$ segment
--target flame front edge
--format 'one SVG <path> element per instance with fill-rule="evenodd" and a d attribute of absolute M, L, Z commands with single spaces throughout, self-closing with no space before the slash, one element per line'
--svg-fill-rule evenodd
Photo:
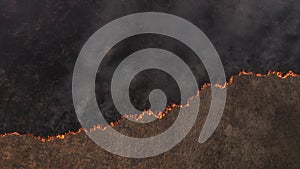
<path fill-rule="evenodd" d="M 89 132 L 99 130 L 104 130 L 108 127 L 112 127 L 119 124 L 123 119 L 129 118 L 134 119 L 137 121 L 141 119 L 146 115 L 151 116 L 153 116 L 160 120 L 164 118 L 168 113 L 169 112 L 177 107 L 181 107 L 180 108 L 189 106 L 189 101 L 200 94 L 200 90 L 201 91 L 211 86 L 211 84 L 209 83 L 205 83 L 197 92 L 195 96 L 190 97 L 186 105 L 179 105 L 173 104 L 167 107 L 165 111 L 159 113 L 155 113 L 149 110 L 145 111 L 138 115 L 129 114 L 122 116 L 119 120 L 115 122 L 111 122 L 109 126 L 96 125 L 92 128 L 87 130 L 88 129 L 81 128 L 77 131 L 76 132 L 72 132 L 70 131 L 64 134 L 60 134 L 53 136 L 49 136 L 46 138 L 38 136 L 35 136 L 31 134 L 21 134 L 17 132 L 7 133 L 1 134 L 2 137 L 14 135 L 17 136 L 29 136 L 41 141 L 42 142 L 52 141 L 57 139 L 62 140 L 66 138 L 67 136 L 72 135 L 76 135 L 82 132 L 82 131 Z M 265 77 L 273 75 L 277 76 L 279 78 L 285 79 L 289 77 L 300 77 L 300 74 L 296 74 L 296 73 L 292 71 L 288 71 L 288 72 L 284 74 L 285 73 L 274 71 L 270 71 L 269 70 L 267 74 L 256 73 L 243 71 L 236 76 L 244 76 L 244 75 L 248 76 Z M 234 76 L 231 76 L 228 81 L 224 84 L 215 84 L 215 87 L 222 88 L 226 88 L 227 86 L 232 84 L 234 80 Z"/>

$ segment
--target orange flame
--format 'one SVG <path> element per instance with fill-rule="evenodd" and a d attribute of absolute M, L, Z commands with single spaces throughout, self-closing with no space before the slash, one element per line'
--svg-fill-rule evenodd
<path fill-rule="evenodd" d="M 136 115 L 131 114 L 127 114 L 121 117 L 118 121 L 114 122 L 112 122 L 107 126 L 103 126 L 99 124 L 94 126 L 90 129 L 89 130 L 82 128 L 75 132 L 70 131 L 64 134 L 60 134 L 55 136 L 49 136 L 46 138 L 38 136 L 34 136 L 31 134 L 21 134 L 17 132 L 8 133 L 2 134 L 0 136 L 4 136 L 3 137 L 12 135 L 19 136 L 29 136 L 41 141 L 41 142 L 52 141 L 57 139 L 62 140 L 66 138 L 67 136 L 72 135 L 76 135 L 82 132 L 82 131 L 89 132 L 99 130 L 104 130 L 109 127 L 112 127 L 117 125 L 123 120 L 127 118 L 131 118 L 136 120 L 137 121 L 141 119 L 146 115 L 155 117 L 159 120 L 163 119 L 168 113 L 176 108 L 180 108 L 189 106 L 189 101 L 193 99 L 195 97 L 199 96 L 200 92 L 201 91 L 208 88 L 208 87 L 212 87 L 210 83 L 205 83 L 200 89 L 195 96 L 190 97 L 186 105 L 181 105 L 173 104 L 167 107 L 164 112 L 156 113 L 153 112 L 149 110 L 148 111 L 144 111 L 140 114 Z M 265 77 L 273 75 L 277 76 L 279 78 L 285 79 L 289 77 L 300 77 L 300 74 L 297 74 L 292 71 L 289 71 L 285 74 L 281 73 L 283 72 L 270 71 L 269 70 L 267 74 L 256 73 L 243 71 L 238 74 L 238 76 L 248 76 Z M 232 84 L 234 80 L 234 76 L 231 76 L 228 81 L 224 85 L 220 84 L 215 84 L 214 86 L 223 89 L 221 88 L 226 88 L 227 86 Z"/>
<path fill-rule="evenodd" d="M 34 136 L 31 134 L 21 134 L 17 132 L 7 133 L 2 134 L 1 136 L 3 137 L 12 135 L 19 136 L 27 136 L 34 137 L 32 138 L 42 141 L 40 142 L 52 141 L 58 139 L 62 140 L 65 139 L 66 136 L 69 135 L 76 135 L 80 133 L 80 132 L 84 130 L 85 129 L 81 128 L 76 132 L 69 132 L 64 134 L 60 134 L 55 136 L 49 136 L 46 138 L 38 136 Z"/>

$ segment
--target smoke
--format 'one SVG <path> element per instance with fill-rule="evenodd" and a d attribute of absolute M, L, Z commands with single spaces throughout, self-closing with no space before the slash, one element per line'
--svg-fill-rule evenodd
<path fill-rule="evenodd" d="M 69 130 L 76 130 L 80 127 L 73 108 L 71 90 L 71 80 L 74 64 L 81 48 L 88 38 L 99 28 L 112 20 L 125 15 L 137 12 L 152 11 L 167 12 L 185 18 L 200 28 L 208 37 L 214 45 L 220 56 L 224 66 L 227 78 L 238 73 L 243 70 L 264 73 L 270 70 L 285 72 L 291 70 L 299 74 L 300 70 L 300 26 L 299 22 L 300 12 L 300 0 L 256 0 L 252 1 L 242 0 L 229 0 L 213 1 L 201 0 L 151 1 L 131 0 L 127 1 L 107 0 L 97 1 L 91 0 L 81 1 L 77 0 L 59 1 L 54 0 L 36 1 L 11 1 L 1 0 L 0 5 L 0 43 L 1 47 L 0 54 L 0 69 L 6 80 L 0 82 L 0 133 L 17 131 L 23 133 L 32 133 L 38 135 L 51 135 L 65 132 Z M 110 76 L 120 61 L 128 54 L 146 47 L 157 47 L 167 49 L 179 55 L 191 68 L 193 72 L 197 74 L 196 78 L 199 86 L 205 82 L 209 82 L 205 69 L 202 64 L 187 47 L 167 37 L 144 35 L 130 38 L 112 49 L 99 69 L 96 92 L 99 106 L 103 109 L 108 120 L 116 120 L 119 116 L 115 111 L 109 95 Z M 146 76 L 137 76 L 132 85 L 132 100 L 138 108 L 147 107 L 148 99 L 141 99 L 154 86 L 165 89 L 172 80 L 166 75 L 155 71 Z M 169 102 L 177 102 L 178 94 L 167 91 Z M 157 76 L 166 81 L 152 81 L 153 76 Z M 176 84 L 172 87 L 176 92 Z M 7 85 L 8 80 L 12 85 Z"/>

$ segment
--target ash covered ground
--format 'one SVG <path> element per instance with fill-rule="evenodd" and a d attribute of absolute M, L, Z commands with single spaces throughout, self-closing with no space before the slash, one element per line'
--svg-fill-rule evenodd
<path fill-rule="evenodd" d="M 170 1 L 147 1 L 131 0 L 127 1 L 105 0 L 100 1 L 88 0 L 84 1 L 74 0 L 63 1 L 49 0 L 34 1 L 8 0 L 0 0 L 0 124 L 0 133 L 14 132 L 27 133 L 44 136 L 78 130 L 80 127 L 73 107 L 71 90 L 72 74 L 76 59 L 84 43 L 99 28 L 112 20 L 125 15 L 138 12 L 155 11 L 171 13 L 186 19 L 198 26 L 209 38 L 221 57 L 227 77 L 234 75 L 243 70 L 259 73 L 265 73 L 269 70 L 273 70 L 285 72 L 291 70 L 300 74 L 300 2 L 296 0 L 266 0 L 242 1 L 236 0 L 206 1 L 202 0 Z M 111 75 L 119 62 L 131 53 L 144 48 L 155 47 L 169 50 L 181 57 L 191 68 L 196 76 L 199 86 L 210 81 L 202 64 L 188 47 L 173 39 L 163 36 L 147 34 L 129 38 L 116 45 L 107 55 L 99 71 L 96 82 L 96 91 L 98 103 L 108 121 L 114 121 L 120 117 L 113 105 L 109 91 Z M 159 71 L 141 72 L 134 80 L 131 87 L 131 99 L 136 108 L 143 109 L 149 107 L 147 92 L 154 88 L 162 88 L 168 97 L 168 103 L 179 103 L 178 89 L 172 77 Z"/>

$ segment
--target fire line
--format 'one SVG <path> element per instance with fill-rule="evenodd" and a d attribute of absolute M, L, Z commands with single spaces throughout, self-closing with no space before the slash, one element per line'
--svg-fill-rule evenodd
<path fill-rule="evenodd" d="M 96 125 L 90 129 L 86 129 L 82 128 L 75 132 L 70 131 L 64 134 L 60 134 L 53 136 L 49 136 L 45 138 L 40 136 L 35 136 L 31 134 L 21 134 L 17 132 L 7 133 L 1 134 L 2 137 L 13 135 L 18 136 L 24 136 L 33 137 L 33 138 L 41 141 L 42 142 L 52 141 L 57 139 L 62 140 L 66 137 L 70 135 L 76 135 L 82 132 L 82 131 L 89 132 L 99 130 L 104 130 L 108 127 L 112 127 L 119 124 L 123 119 L 127 118 L 131 118 L 136 120 L 137 121 L 141 119 L 146 115 L 155 117 L 159 120 L 163 119 L 168 113 L 177 107 L 181 107 L 180 108 L 189 106 L 189 101 L 200 94 L 200 91 L 204 90 L 211 86 L 211 84 L 210 83 L 206 83 L 197 91 L 196 95 L 189 98 L 187 104 L 183 105 L 172 104 L 166 108 L 164 112 L 156 113 L 153 112 L 149 110 L 148 111 L 144 111 L 140 114 L 139 115 L 127 114 L 123 116 L 118 120 L 115 122 L 111 122 L 108 126 Z M 296 74 L 296 73 L 292 71 L 288 71 L 288 72 L 284 74 L 285 73 L 274 71 L 270 71 L 266 74 L 257 73 L 242 71 L 237 75 L 238 77 L 243 76 L 250 76 L 263 77 L 267 77 L 273 75 L 277 76 L 278 78 L 285 79 L 289 77 L 300 77 L 300 74 Z M 213 86 L 220 88 L 224 88 L 230 85 L 234 82 L 234 76 L 231 76 L 228 81 L 224 84 L 216 84 Z"/>

